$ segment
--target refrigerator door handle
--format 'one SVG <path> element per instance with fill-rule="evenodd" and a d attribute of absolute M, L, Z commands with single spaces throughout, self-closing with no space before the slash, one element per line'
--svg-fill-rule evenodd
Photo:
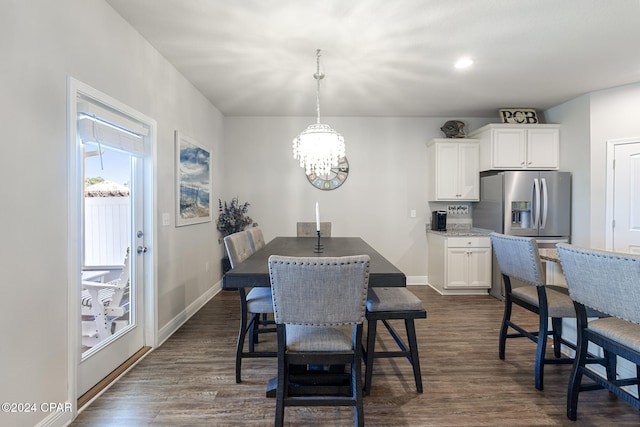
<path fill-rule="evenodd" d="M 539 225 L 540 217 L 540 186 L 538 178 L 534 178 L 533 194 L 535 203 L 534 217 L 533 222 L 532 228 L 536 229 Z"/>
<path fill-rule="evenodd" d="M 545 178 L 541 178 L 541 185 L 543 204 L 543 211 L 542 215 L 541 228 L 544 229 L 546 225 L 547 216 L 548 210 L 548 198 L 547 187 Z"/>

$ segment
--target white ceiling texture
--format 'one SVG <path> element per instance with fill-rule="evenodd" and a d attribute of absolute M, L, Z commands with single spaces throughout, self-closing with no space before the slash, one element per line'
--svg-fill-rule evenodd
<path fill-rule="evenodd" d="M 464 116 L 492 117 L 501 108 L 521 107 L 542 110 L 588 92 L 640 81 L 640 0 L 546 0 L 526 1 L 504 0 L 106 0 L 109 4 L 183 74 L 226 116 L 315 116 L 315 91 L 316 49 L 322 49 L 321 70 L 326 76 L 321 85 L 321 112 L 323 116 L 416 116 L 439 117 Z M 453 64 L 462 55 L 475 60 L 474 66 L 462 70 L 454 69 Z"/>

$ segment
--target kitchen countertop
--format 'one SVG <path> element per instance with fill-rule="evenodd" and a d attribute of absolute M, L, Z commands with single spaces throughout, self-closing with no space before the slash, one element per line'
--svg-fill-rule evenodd
<path fill-rule="evenodd" d="M 553 248 L 539 248 L 539 254 L 540 258 L 544 261 L 549 261 L 554 262 L 559 264 L 560 260 L 557 249 Z"/>
<path fill-rule="evenodd" d="M 474 228 L 469 225 L 465 224 L 452 224 L 448 226 L 446 231 L 439 231 L 428 229 L 427 232 L 439 235 L 445 237 L 466 237 L 473 236 L 484 237 L 488 237 L 492 230 L 478 228 Z"/>

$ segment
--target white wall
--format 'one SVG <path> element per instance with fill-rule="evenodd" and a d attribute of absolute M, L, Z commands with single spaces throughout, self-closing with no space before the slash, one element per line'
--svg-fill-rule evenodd
<path fill-rule="evenodd" d="M 605 248 L 605 223 L 607 140 L 636 137 L 640 136 L 640 122 L 637 117 L 640 100 L 640 83 L 590 93 L 546 111 L 548 119 L 562 124 L 561 133 L 561 168 L 573 172 L 572 217 L 572 243 L 586 247 Z M 577 335 L 575 321 L 563 320 L 563 337 L 574 343 Z M 618 371 L 626 378 L 634 375 L 634 365 L 625 360 L 619 358 Z"/>
<path fill-rule="evenodd" d="M 225 177 L 228 187 L 223 190 L 226 200 L 238 195 L 241 202 L 250 201 L 249 215 L 263 228 L 267 241 L 278 235 L 296 235 L 296 221 L 315 221 L 315 202 L 319 201 L 321 220 L 332 221 L 332 236 L 360 236 L 379 251 L 407 275 L 419 281 L 427 275 L 427 252 L 425 224 L 430 221 L 430 210 L 426 196 L 426 142 L 435 137 L 443 137 L 440 128 L 448 118 L 323 117 L 322 122 L 331 126 L 344 136 L 350 169 L 346 182 L 336 190 L 328 191 L 318 190 L 309 183 L 302 169 L 292 157 L 292 139 L 315 120 L 309 117 L 226 117 L 224 126 L 225 158 L 229 164 Z M 467 132 L 473 130 L 493 120 L 489 118 L 480 119 L 464 118 Z M 410 218 L 411 209 L 417 210 L 417 218 Z"/>
<path fill-rule="evenodd" d="M 571 235 L 572 243 L 583 246 L 588 246 L 590 239 L 590 216 L 584 213 L 589 212 L 591 195 L 590 187 L 591 183 L 590 172 L 590 144 L 589 125 L 590 121 L 589 102 L 589 96 L 585 95 L 546 111 L 545 115 L 548 122 L 562 124 L 560 131 L 560 170 L 572 172 L 572 200 Z"/>
<path fill-rule="evenodd" d="M 561 169 L 570 171 L 574 174 L 573 183 L 573 200 L 572 231 L 573 243 L 580 245 L 601 248 L 605 248 L 606 156 L 607 140 L 636 137 L 640 137 L 640 121 L 637 117 L 640 103 L 640 83 L 590 93 L 546 111 L 549 119 L 562 124 L 561 133 Z"/>
<path fill-rule="evenodd" d="M 65 402 L 68 397 L 68 324 L 67 219 L 67 76 L 71 76 L 157 120 L 157 233 L 156 238 L 159 329 L 181 319 L 187 308 L 219 280 L 222 249 L 214 223 L 175 228 L 174 185 L 174 132 L 176 128 L 212 150 L 214 171 L 212 202 L 221 197 L 226 200 L 236 195 L 251 203 L 250 214 L 264 229 L 266 238 L 295 233 L 296 220 L 313 220 L 315 200 L 320 202 L 322 220 L 332 220 L 334 235 L 361 235 L 411 277 L 427 276 L 425 224 L 430 210 L 425 195 L 425 142 L 441 135 L 439 128 L 448 118 L 324 118 L 345 136 L 351 173 L 343 188 L 326 193 L 312 187 L 291 156 L 291 139 L 315 119 L 294 117 L 226 118 L 102 0 L 10 0 L 3 3 L 0 18 L 0 112 L 3 134 L 0 168 L 3 184 L 0 188 L 2 235 L 0 300 L 2 349 L 0 353 L 0 402 Z M 579 196 L 575 205 L 597 209 L 604 200 L 604 140 L 639 135 L 640 123 L 635 118 L 639 85 L 596 93 L 591 98 L 591 201 L 584 202 Z M 558 115 L 568 118 L 567 129 L 573 129 L 571 146 L 581 148 L 585 133 L 584 99 L 557 109 Z M 27 414 L 0 414 L 0 425 L 32 426 L 49 415 L 39 412 Z M 591 242 L 598 243 L 604 236 L 599 212 L 592 212 L 590 222 Z M 468 119 L 468 132 L 497 119 Z M 161 214 L 170 213 L 171 227 L 161 227 Z M 411 208 L 417 210 L 418 218 L 409 218 Z M 574 168 L 585 171 L 582 159 Z"/>
<path fill-rule="evenodd" d="M 606 149 L 608 140 L 625 138 L 640 137 L 640 121 L 638 117 L 640 106 L 640 84 L 635 84 L 591 93 L 591 190 L 592 194 L 591 203 L 591 246 L 601 248 L 606 248 L 605 236 L 606 232 L 605 214 L 606 188 Z"/>
<path fill-rule="evenodd" d="M 214 172 L 213 201 L 217 198 L 223 185 L 223 163 L 221 155 L 223 116 L 215 108 L 109 6 L 101 0 L 9 0 L 2 3 L 0 15 L 0 112 L 3 134 L 0 168 L 3 184 L 0 188 L 2 235 L 0 249 L 1 276 L 0 295 L 0 337 L 0 402 L 66 402 L 68 397 L 68 325 L 67 224 L 67 76 L 71 76 L 157 120 L 157 186 L 158 225 L 164 211 L 170 214 L 173 223 L 168 227 L 158 226 L 157 241 L 158 268 L 159 328 L 163 327 L 220 279 L 221 248 L 211 236 L 217 236 L 214 223 L 174 228 L 174 130 L 178 129 L 212 150 Z M 0 413 L 0 425 L 29 426 L 36 424 L 50 414 L 39 412 L 24 414 Z M 204 267 L 210 261 L 211 269 L 207 274 Z"/>

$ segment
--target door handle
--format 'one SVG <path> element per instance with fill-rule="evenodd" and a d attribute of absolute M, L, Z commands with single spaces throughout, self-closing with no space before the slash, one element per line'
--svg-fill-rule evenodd
<path fill-rule="evenodd" d="M 536 229 L 540 224 L 540 184 L 537 178 L 533 178 L 533 198 L 535 202 L 535 208 L 533 212 L 534 213 L 533 218 L 533 225 L 530 227 Z"/>
<path fill-rule="evenodd" d="M 147 252 L 148 248 L 145 246 L 138 246 L 137 249 L 137 254 L 143 254 Z"/>
<path fill-rule="evenodd" d="M 543 210 L 541 224 L 541 228 L 544 229 L 546 225 L 547 216 L 548 212 L 548 195 L 547 190 L 546 179 L 545 178 L 541 178 L 542 199 L 543 205 Z"/>

